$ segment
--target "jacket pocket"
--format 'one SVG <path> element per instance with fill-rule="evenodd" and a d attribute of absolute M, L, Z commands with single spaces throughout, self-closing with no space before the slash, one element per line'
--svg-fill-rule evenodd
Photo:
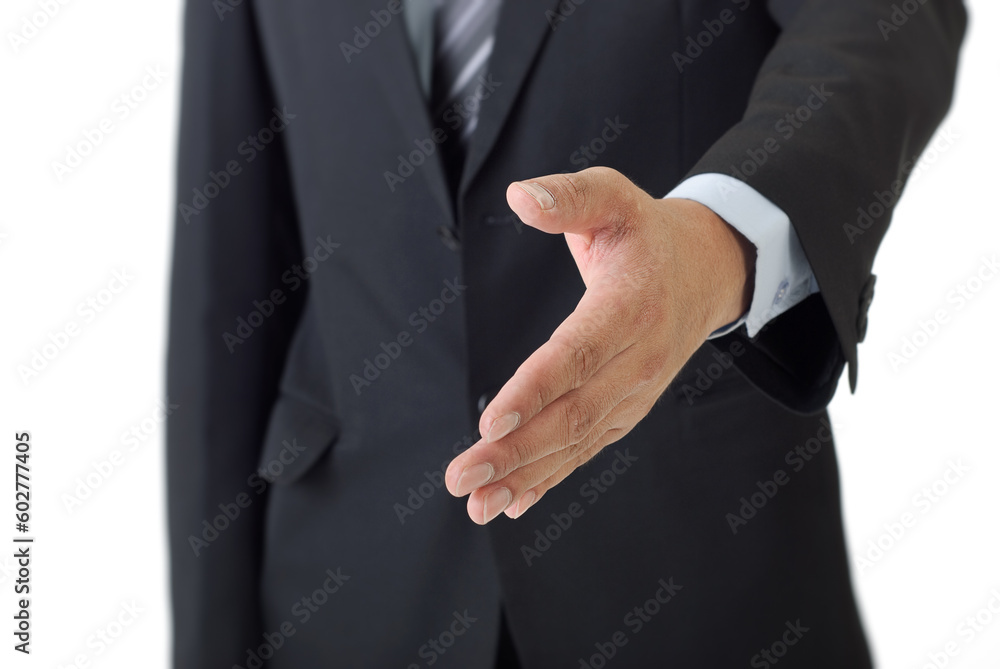
<path fill-rule="evenodd" d="M 258 475 L 267 481 L 280 485 L 292 483 L 299 480 L 319 463 L 339 438 L 341 426 L 335 411 L 320 329 L 313 305 L 307 301 L 291 345 L 282 374 L 279 393 L 270 413 L 258 465 Z"/>
<path fill-rule="evenodd" d="M 340 433 L 339 424 L 333 414 L 287 393 L 282 393 L 272 409 L 258 466 L 258 475 L 266 481 L 280 485 L 289 484 L 299 480 L 317 464 L 336 442 Z"/>
<path fill-rule="evenodd" d="M 667 392 L 673 395 L 677 404 L 683 407 L 691 408 L 710 406 L 737 398 L 744 398 L 748 392 L 756 392 L 735 365 L 736 360 L 745 349 L 745 345 L 730 352 L 717 350 L 711 343 L 706 343 L 695 353 L 671 383 Z"/>

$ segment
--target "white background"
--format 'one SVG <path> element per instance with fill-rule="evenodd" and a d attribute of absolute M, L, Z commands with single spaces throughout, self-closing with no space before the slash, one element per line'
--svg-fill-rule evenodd
<path fill-rule="evenodd" d="M 8 40 L 39 7 L 35 0 L 5 0 L 0 17 L 4 137 L 0 176 L 0 286 L 3 296 L 0 384 L 0 621 L 0 665 L 68 668 L 80 654 L 98 668 L 168 667 L 169 628 L 165 534 L 162 424 L 154 421 L 163 393 L 164 338 L 180 55 L 180 2 L 68 1 L 27 43 L 15 49 Z M 832 407 L 842 469 L 847 531 L 852 557 L 864 557 L 880 539 L 884 550 L 870 565 L 856 564 L 855 578 L 868 630 L 881 667 L 917 669 L 952 641 L 960 651 L 947 665 L 966 669 L 1000 666 L 1000 614 L 972 636 L 958 627 L 1000 594 L 1000 470 L 998 329 L 1000 325 L 1000 277 L 986 282 L 961 309 L 948 296 L 974 279 L 985 259 L 1000 253 L 997 109 L 1000 53 L 996 32 L 1000 9 L 995 0 L 970 0 L 972 18 L 955 106 L 942 128 L 941 151 L 929 156 L 903 201 L 875 266 L 878 281 L 868 337 L 861 349 L 860 388 L 853 397 L 844 383 Z M 13 571 L 11 556 L 13 434 L 30 429 L 33 443 L 33 655 L 28 659 L 12 651 Z M 59 180 L 51 166 L 107 117 L 114 128 L 82 165 Z M 17 368 L 73 321 L 81 330 L 38 376 L 23 382 Z M 117 449 L 124 459 L 86 500 L 67 509 L 67 496 Z M 940 309 L 949 319 L 905 364 L 894 366 L 890 358 Z M 142 84 L 147 66 L 167 74 L 123 120 L 115 100 Z M 99 314 L 78 310 L 79 303 L 98 296 L 122 270 L 132 279 Z M 936 484 L 952 461 L 970 469 L 953 485 Z M 909 511 L 916 523 L 895 540 L 886 530 Z M 96 643 L 98 631 L 116 632 L 119 619 L 129 623 L 110 647 Z M 121 436 L 134 427 L 149 435 L 132 450 Z M 124 610 L 140 607 L 135 622 Z"/>

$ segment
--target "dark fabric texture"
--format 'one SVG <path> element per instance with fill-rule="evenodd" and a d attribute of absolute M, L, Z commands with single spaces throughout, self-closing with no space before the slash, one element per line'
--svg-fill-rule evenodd
<path fill-rule="evenodd" d="M 867 667 L 871 663 L 853 598 L 842 529 L 836 458 L 824 409 L 846 364 L 853 387 L 873 289 L 872 264 L 894 204 L 855 237 L 843 228 L 899 178 L 930 137 L 949 105 L 965 14 L 960 0 L 930 0 L 902 18 L 883 0 L 809 0 L 762 3 L 724 0 L 504 1 L 477 126 L 455 194 L 449 191 L 396 2 L 249 0 L 220 12 L 218 3 L 187 3 L 167 379 L 168 397 L 180 407 L 169 417 L 167 453 L 175 666 L 180 669 L 267 667 L 493 667 L 498 658 L 501 602 L 523 668 L 770 666 L 762 654 L 783 644 L 782 667 Z M 781 146 L 744 178 L 790 215 L 822 292 L 780 317 L 753 341 L 739 333 L 705 344 L 639 427 L 553 490 L 523 517 L 478 528 L 442 486 L 447 461 L 475 440 L 480 408 L 573 309 L 584 289 L 564 240 L 523 227 L 506 206 L 505 189 L 515 180 L 602 164 L 620 170 L 650 193 L 661 197 L 688 174 L 734 171 L 773 137 Z M 814 88 L 834 93 L 788 139 L 775 126 L 806 103 Z M 591 159 L 579 150 L 601 136 L 615 136 Z"/>

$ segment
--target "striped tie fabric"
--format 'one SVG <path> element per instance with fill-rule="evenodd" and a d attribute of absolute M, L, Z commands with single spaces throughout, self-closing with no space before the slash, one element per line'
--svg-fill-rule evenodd
<path fill-rule="evenodd" d="M 431 113 L 436 125 L 448 134 L 441 146 L 442 155 L 453 191 L 460 174 L 468 141 L 478 122 L 479 99 L 475 96 L 487 71 L 489 59 L 492 53 L 501 0 L 438 0 L 435 13 L 435 43 L 431 98 Z"/>

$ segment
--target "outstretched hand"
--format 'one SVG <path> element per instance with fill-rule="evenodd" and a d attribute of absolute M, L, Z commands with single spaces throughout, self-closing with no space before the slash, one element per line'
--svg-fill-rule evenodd
<path fill-rule="evenodd" d="M 550 339 L 523 363 L 482 414 L 479 429 L 484 438 L 453 460 L 446 473 L 446 487 L 455 496 L 469 495 L 468 513 L 475 522 L 485 524 L 503 512 L 515 519 L 581 465 L 632 430 L 648 412 L 686 362 L 713 331 L 739 318 L 748 308 L 753 287 L 755 247 L 707 207 L 689 200 L 652 198 L 617 171 L 607 168 L 593 168 L 574 174 L 551 175 L 509 185 L 507 202 L 524 223 L 549 234 L 564 234 L 587 289 L 573 313 L 555 330 Z"/>

